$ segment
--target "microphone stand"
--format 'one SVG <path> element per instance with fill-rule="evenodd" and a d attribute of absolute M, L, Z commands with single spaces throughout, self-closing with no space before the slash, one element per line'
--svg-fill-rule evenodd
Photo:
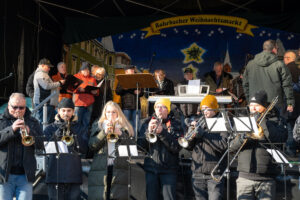
<path fill-rule="evenodd" d="M 13 75 L 13 73 L 10 73 L 9 75 L 1 79 L 0 78 L 0 82 L 1 82 L 12 77 Z"/>

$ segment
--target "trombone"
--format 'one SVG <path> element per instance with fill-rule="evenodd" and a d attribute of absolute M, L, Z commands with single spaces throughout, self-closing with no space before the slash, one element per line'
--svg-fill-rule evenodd
<path fill-rule="evenodd" d="M 260 125 L 268 113 L 271 111 L 278 101 L 278 96 L 276 96 L 272 101 L 271 103 L 266 109 L 259 117 L 256 122 L 258 127 L 258 134 L 252 133 L 249 136 L 248 134 L 249 138 L 255 139 L 259 139 L 263 137 L 264 135 L 262 127 Z M 229 163 L 229 164 L 221 175 L 221 176 L 217 178 L 214 174 L 215 170 L 219 167 L 220 163 L 222 162 L 224 158 L 227 154 L 229 150 L 230 149 L 227 149 L 211 172 L 211 176 L 215 181 L 220 182 L 221 180 L 229 170 L 229 168 L 232 164 L 233 162 L 239 154 L 242 149 L 247 142 L 248 140 L 248 138 L 246 138 L 236 153 L 232 159 Z"/>
<path fill-rule="evenodd" d="M 24 121 L 24 124 L 25 128 L 20 128 L 20 132 L 22 139 L 22 144 L 25 146 L 30 146 L 34 144 L 35 143 L 35 139 L 34 137 L 29 135 L 27 130 L 26 128 L 25 121 L 23 117 L 18 117 L 18 119 L 20 119 Z"/>
<path fill-rule="evenodd" d="M 74 142 L 74 138 L 70 133 L 70 120 L 68 120 L 67 123 L 67 127 L 63 132 L 63 136 L 61 140 L 63 142 L 68 146 L 71 146 Z"/>

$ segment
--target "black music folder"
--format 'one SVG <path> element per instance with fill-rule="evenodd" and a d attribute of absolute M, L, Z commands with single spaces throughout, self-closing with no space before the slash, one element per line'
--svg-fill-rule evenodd
<path fill-rule="evenodd" d="M 66 80 L 64 85 L 61 86 L 62 89 L 68 90 L 72 92 L 76 89 L 77 89 L 77 88 L 83 81 L 79 79 L 72 75 L 67 75 L 65 79 Z"/>
<path fill-rule="evenodd" d="M 88 85 L 84 88 L 86 90 L 83 92 L 87 93 L 91 93 L 92 90 L 98 90 L 101 88 L 99 87 L 94 86 Z"/>

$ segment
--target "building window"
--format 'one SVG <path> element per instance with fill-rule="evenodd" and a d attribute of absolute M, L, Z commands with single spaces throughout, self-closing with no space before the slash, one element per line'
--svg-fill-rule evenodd
<path fill-rule="evenodd" d="M 108 61 L 108 65 L 112 66 L 112 56 L 109 56 Z"/>
<path fill-rule="evenodd" d="M 72 64 L 71 69 L 71 74 L 75 74 L 77 71 L 77 56 L 73 55 L 72 56 L 72 61 L 71 66 Z"/>
<path fill-rule="evenodd" d="M 81 49 L 85 50 L 85 42 L 81 42 L 80 45 Z"/>

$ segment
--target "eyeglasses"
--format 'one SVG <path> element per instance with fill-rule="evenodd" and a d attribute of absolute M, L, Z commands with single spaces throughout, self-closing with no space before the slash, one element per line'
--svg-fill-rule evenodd
<path fill-rule="evenodd" d="M 9 105 L 13 108 L 11 109 L 18 110 L 16 109 L 23 110 L 25 109 L 25 106 L 15 106 Z"/>

